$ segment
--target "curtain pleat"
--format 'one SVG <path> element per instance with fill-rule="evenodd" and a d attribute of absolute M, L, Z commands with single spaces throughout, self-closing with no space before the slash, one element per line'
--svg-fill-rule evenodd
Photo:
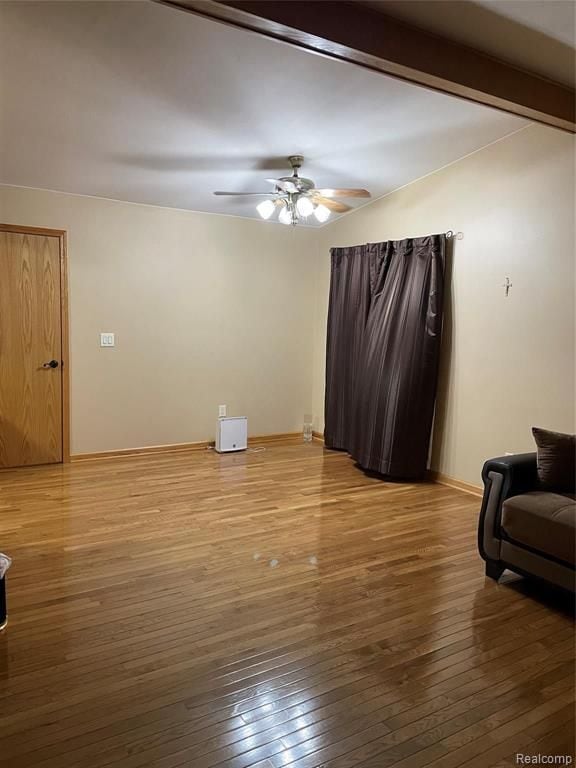
<path fill-rule="evenodd" d="M 325 425 L 325 442 L 327 447 L 348 451 L 361 467 L 395 478 L 417 478 L 425 474 L 436 391 L 442 320 L 445 235 L 434 236 L 333 249 L 328 328 Z"/>
<path fill-rule="evenodd" d="M 331 249 L 331 273 L 328 320 L 326 378 L 325 395 L 325 421 L 324 440 L 327 447 L 339 450 L 348 450 L 351 438 L 354 394 L 364 331 L 371 302 L 371 261 L 365 257 L 365 246 L 352 247 Z"/>

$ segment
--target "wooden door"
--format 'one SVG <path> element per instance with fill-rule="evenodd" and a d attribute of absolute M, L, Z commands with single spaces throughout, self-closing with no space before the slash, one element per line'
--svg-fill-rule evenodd
<path fill-rule="evenodd" d="M 62 369 L 63 347 L 62 283 L 63 235 L 36 234 L 19 228 L 9 232 L 4 225 L 0 234 L 0 467 L 15 467 L 27 465 L 57 463 L 63 461 L 63 382 Z"/>

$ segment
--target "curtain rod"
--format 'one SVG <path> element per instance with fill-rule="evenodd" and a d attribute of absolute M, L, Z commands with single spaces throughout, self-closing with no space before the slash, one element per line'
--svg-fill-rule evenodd
<path fill-rule="evenodd" d="M 464 237 L 464 233 L 460 231 L 459 231 L 455 233 L 453 232 L 455 231 L 449 230 L 445 233 L 446 238 L 451 239 L 455 239 L 462 240 Z"/>

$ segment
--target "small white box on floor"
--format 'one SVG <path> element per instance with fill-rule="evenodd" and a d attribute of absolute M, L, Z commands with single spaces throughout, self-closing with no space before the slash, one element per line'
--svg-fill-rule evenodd
<path fill-rule="evenodd" d="M 247 446 L 247 417 L 220 417 L 217 421 L 215 449 L 219 453 L 235 451 L 246 450 Z"/>

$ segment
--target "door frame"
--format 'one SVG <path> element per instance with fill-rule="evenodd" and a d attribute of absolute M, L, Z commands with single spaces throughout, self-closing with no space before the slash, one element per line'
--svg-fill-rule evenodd
<path fill-rule="evenodd" d="M 70 381 L 69 372 L 70 368 L 69 341 L 68 283 L 67 230 L 38 227 L 4 224 L 0 224 L 0 231 L 26 235 L 35 235 L 57 237 L 59 241 L 60 269 L 60 309 L 61 331 L 61 365 L 62 429 L 62 463 L 70 463 Z"/>

